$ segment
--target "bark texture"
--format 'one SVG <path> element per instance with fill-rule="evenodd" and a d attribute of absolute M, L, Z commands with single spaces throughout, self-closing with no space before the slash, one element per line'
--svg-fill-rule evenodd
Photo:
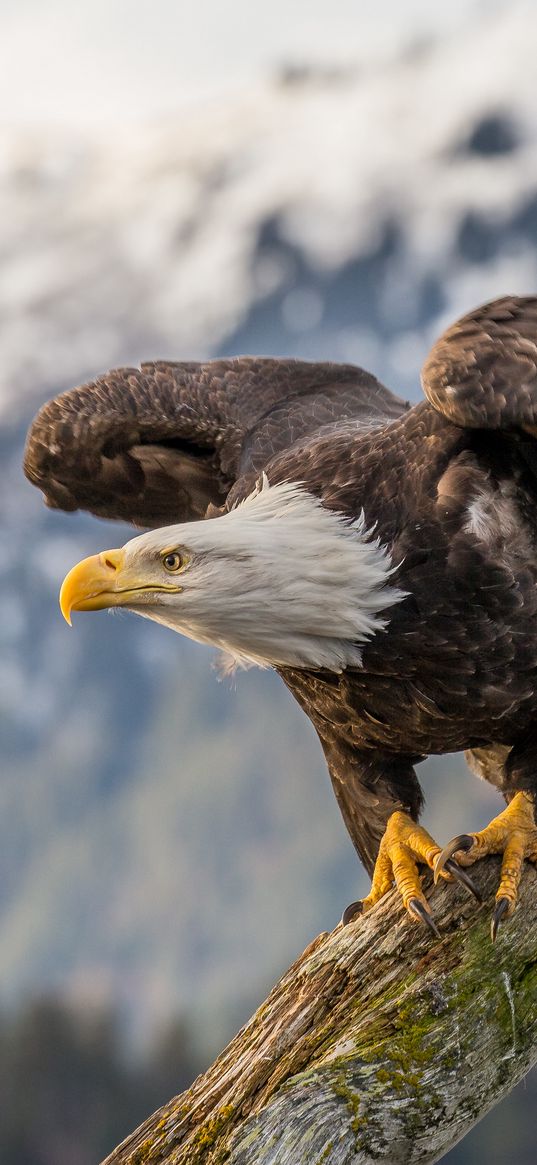
<path fill-rule="evenodd" d="M 161 1108 L 108 1157 L 105 1165 L 342 1165 L 369 1165 L 380 1161 L 396 1165 L 427 1165 L 440 1159 L 537 1062 L 537 871 L 529 866 L 524 873 L 518 909 L 492 945 L 489 934 L 491 906 L 499 875 L 499 859 L 487 858 L 471 871 L 486 900 L 482 908 L 455 884 L 441 885 L 428 895 L 443 937 L 439 940 L 404 916 L 395 892 L 357 923 L 319 936 L 282 978 L 264 1003 L 207 1072 L 185 1092 Z"/>

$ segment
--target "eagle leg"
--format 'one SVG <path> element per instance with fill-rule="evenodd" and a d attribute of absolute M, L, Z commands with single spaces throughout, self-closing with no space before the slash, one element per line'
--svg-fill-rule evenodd
<path fill-rule="evenodd" d="M 345 926 L 359 914 L 365 913 L 390 891 L 394 881 L 400 894 L 405 908 L 412 917 L 425 923 L 438 938 L 439 932 L 422 890 L 417 863 L 424 863 L 433 870 L 441 850 L 429 833 L 406 813 L 398 810 L 391 814 L 381 841 L 377 860 L 374 868 L 370 893 L 362 900 L 351 904 L 344 912 L 342 921 Z M 468 875 L 457 867 L 457 863 L 449 858 L 438 874 L 450 880 L 454 878 L 462 883 L 479 899 L 479 894 Z"/>
<path fill-rule="evenodd" d="M 491 922 L 491 937 L 494 942 L 501 921 L 512 915 L 516 905 L 518 888 L 525 859 L 537 864 L 537 831 L 534 818 L 533 799 L 527 792 L 517 792 L 507 807 L 480 832 L 458 835 L 438 854 L 434 863 L 435 881 L 441 876 L 455 854 L 458 864 L 471 865 L 487 854 L 502 854 L 501 878 L 495 899 L 496 903 Z"/>

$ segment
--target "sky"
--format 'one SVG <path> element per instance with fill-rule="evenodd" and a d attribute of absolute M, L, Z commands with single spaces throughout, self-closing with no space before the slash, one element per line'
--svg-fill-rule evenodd
<path fill-rule="evenodd" d="M 486 2 L 489 11 L 505 6 L 506 0 L 456 0 L 440 5 L 427 0 L 381 0 L 374 5 L 362 0 L 276 0 L 263 4 L 245 0 L 77 0 L 0 0 L 0 123 L 96 127 L 105 123 L 130 123 L 170 115 L 186 103 L 239 89 L 286 63 L 318 62 L 326 65 L 370 62 L 388 56 L 437 32 L 449 31 L 476 16 Z"/>

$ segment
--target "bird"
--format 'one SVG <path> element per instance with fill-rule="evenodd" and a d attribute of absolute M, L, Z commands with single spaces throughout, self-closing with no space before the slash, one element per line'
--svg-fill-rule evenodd
<path fill-rule="evenodd" d="M 479 896 L 467 868 L 490 852 L 503 856 L 491 923 L 492 939 L 514 910 L 524 862 L 537 862 L 537 298 L 504 296 L 470 311 L 437 338 L 422 368 L 423 400 L 412 405 L 393 394 L 371 374 L 354 365 L 244 356 L 195 363 L 161 361 L 113 370 L 44 404 L 29 429 L 24 469 L 51 507 L 129 521 L 141 531 L 120 548 L 103 551 L 76 564 L 63 581 L 59 604 L 68 623 L 72 612 L 122 607 L 220 650 L 227 667 L 273 667 L 315 727 L 345 826 L 372 882 L 368 894 L 345 909 L 343 923 L 355 923 L 395 886 L 407 915 L 440 934 L 424 889 L 424 873 L 461 882 Z M 470 769 L 496 787 L 505 805 L 483 830 L 460 834 L 442 847 L 419 821 L 424 799 L 414 767 L 429 755 L 464 752 Z"/>

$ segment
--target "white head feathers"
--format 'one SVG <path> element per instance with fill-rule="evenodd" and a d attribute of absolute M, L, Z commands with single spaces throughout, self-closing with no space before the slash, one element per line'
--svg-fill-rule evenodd
<path fill-rule="evenodd" d="M 388 622 L 380 613 L 402 599 L 406 593 L 388 584 L 394 569 L 387 551 L 366 527 L 363 513 L 354 521 L 330 510 L 298 483 L 286 483 L 270 486 L 265 475 L 258 489 L 228 513 L 213 519 L 171 526 L 144 534 L 125 544 L 128 560 L 157 556 L 164 547 L 184 549 L 189 562 L 177 581 L 182 587 L 180 595 L 157 594 L 151 602 L 133 609 L 198 641 L 216 645 L 231 657 L 234 665 L 291 666 L 338 671 L 361 664 L 361 646 Z"/>

